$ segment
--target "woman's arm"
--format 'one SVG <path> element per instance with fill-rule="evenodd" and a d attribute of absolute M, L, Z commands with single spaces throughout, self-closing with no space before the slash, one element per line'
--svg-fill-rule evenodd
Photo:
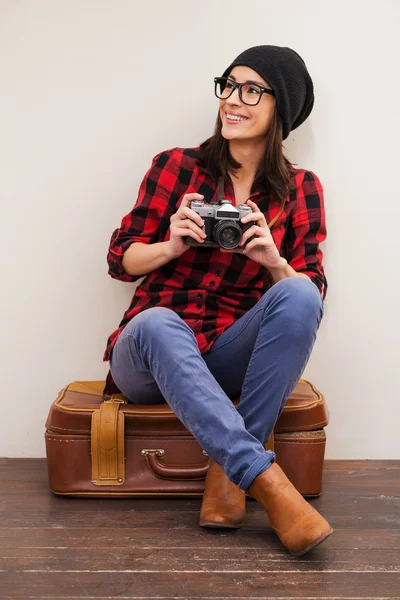
<path fill-rule="evenodd" d="M 160 153 L 154 157 L 151 166 L 145 175 L 141 183 L 136 203 L 130 212 L 122 220 L 120 227 L 112 233 L 107 256 L 110 277 L 127 282 L 134 282 L 149 272 L 153 268 L 157 268 L 156 263 L 160 266 L 170 260 L 163 238 L 169 226 L 170 218 L 175 209 L 174 205 L 179 196 L 173 191 L 179 166 L 173 158 L 174 148 Z M 147 271 L 142 269 L 147 261 L 146 256 L 150 261 Z"/>
<path fill-rule="evenodd" d="M 147 244 L 138 242 L 132 243 L 124 253 L 122 260 L 122 265 L 126 273 L 131 276 L 144 275 L 164 265 L 176 257 L 173 252 L 169 241 Z"/>
<path fill-rule="evenodd" d="M 287 260 L 282 257 L 282 265 L 278 267 L 273 269 L 269 268 L 269 272 L 270 272 L 273 279 L 274 283 L 276 283 L 281 280 L 290 277 L 302 277 L 307 279 L 311 281 L 310 277 L 303 273 L 300 273 L 294 270 L 287 262 Z"/>
<path fill-rule="evenodd" d="M 323 299 L 326 297 L 328 285 L 323 266 L 323 254 L 319 244 L 327 238 L 326 218 L 323 189 L 318 177 L 312 171 L 306 171 L 301 186 L 297 189 L 296 202 L 292 217 L 284 238 L 284 254 L 288 263 L 288 267 L 293 269 L 297 275 L 307 276 L 318 288 Z M 275 276 L 280 277 L 284 271 L 280 272 Z"/>

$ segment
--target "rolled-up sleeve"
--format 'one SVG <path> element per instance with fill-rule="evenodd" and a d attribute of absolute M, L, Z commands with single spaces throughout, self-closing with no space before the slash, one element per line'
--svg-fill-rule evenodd
<path fill-rule="evenodd" d="M 174 213 L 176 202 L 180 197 L 176 194 L 176 185 L 179 172 L 179 166 L 173 156 L 173 149 L 158 153 L 153 159 L 151 166 L 145 175 L 140 185 L 137 200 L 132 210 L 123 217 L 120 227 L 114 230 L 110 240 L 107 257 L 109 275 L 113 278 L 127 282 L 134 282 L 145 275 L 129 275 L 124 269 L 122 263 L 124 252 L 135 242 L 150 244 L 162 241 L 170 223 L 170 216 Z"/>
<path fill-rule="evenodd" d="M 301 187 L 297 190 L 295 207 L 291 217 L 291 220 L 285 235 L 285 256 L 290 266 L 297 272 L 306 274 L 317 287 L 323 299 L 326 297 L 328 285 L 323 266 L 323 253 L 319 244 L 324 241 L 327 235 L 323 188 L 317 176 L 312 171 L 306 171 Z"/>

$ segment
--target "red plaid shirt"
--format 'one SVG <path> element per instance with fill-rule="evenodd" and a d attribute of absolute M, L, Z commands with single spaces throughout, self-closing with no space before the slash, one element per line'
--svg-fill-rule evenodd
<path fill-rule="evenodd" d="M 179 257 L 149 273 L 139 285 L 118 327 L 108 338 L 103 361 L 108 361 L 119 335 L 128 322 L 138 313 L 151 307 L 162 306 L 173 309 L 193 330 L 201 353 L 207 352 L 222 333 L 257 303 L 261 297 L 274 283 L 269 270 L 240 253 L 221 253 L 219 249 L 191 247 Z M 133 283 L 144 275 L 127 275 L 122 266 L 123 255 L 133 241 L 150 244 L 169 240 L 170 216 L 177 211 L 184 194 L 195 192 L 204 195 L 204 202 L 218 201 L 218 183 L 198 164 L 199 150 L 199 146 L 193 148 L 172 148 L 156 155 L 140 186 L 137 201 L 133 208 L 122 220 L 121 226 L 112 233 L 107 257 L 110 277 Z M 271 228 L 271 234 L 280 253 L 295 271 L 307 274 L 325 299 L 328 285 L 322 264 L 323 255 L 319 245 L 326 237 L 326 228 L 323 192 L 320 182 L 314 172 L 293 168 L 294 173 L 290 193 L 285 200 L 284 210 Z M 268 223 L 279 213 L 282 202 L 267 192 L 265 185 L 260 185 L 250 197 L 264 214 Z M 105 394 L 119 393 L 109 370 L 104 390 Z M 235 203 L 233 184 L 225 181 L 224 197 Z"/>

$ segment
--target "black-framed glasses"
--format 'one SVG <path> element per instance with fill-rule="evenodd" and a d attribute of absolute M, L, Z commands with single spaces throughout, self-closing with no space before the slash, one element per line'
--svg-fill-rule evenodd
<path fill-rule="evenodd" d="M 266 93 L 275 96 L 275 92 L 274 91 L 257 84 L 249 83 L 239 83 L 227 77 L 214 77 L 215 87 L 215 94 L 217 98 L 224 99 L 229 98 L 235 89 L 238 88 L 239 98 L 245 104 L 253 106 L 259 103 L 263 93 Z"/>

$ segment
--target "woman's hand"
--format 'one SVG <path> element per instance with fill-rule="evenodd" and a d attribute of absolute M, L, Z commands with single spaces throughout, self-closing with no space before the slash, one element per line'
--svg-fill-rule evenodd
<path fill-rule="evenodd" d="M 264 214 L 259 211 L 257 205 L 253 202 L 247 199 L 246 203 L 254 211 L 241 219 L 242 223 L 256 221 L 243 235 L 238 248 L 233 250 L 229 250 L 221 249 L 221 252 L 233 252 L 238 251 L 258 263 L 269 269 L 275 268 L 281 265 L 282 259 L 276 246 L 269 228 L 268 227 Z M 246 241 L 252 236 L 256 236 L 244 247 Z"/>
<path fill-rule="evenodd" d="M 170 237 L 169 244 L 171 253 L 174 257 L 178 257 L 192 246 L 184 242 L 183 237 L 190 236 L 198 242 L 202 243 L 206 237 L 206 233 L 202 230 L 203 220 L 194 210 L 190 209 L 188 205 L 194 200 L 203 200 L 204 196 L 197 193 L 190 193 L 184 195 L 180 206 L 176 213 L 173 214 L 170 219 Z"/>

